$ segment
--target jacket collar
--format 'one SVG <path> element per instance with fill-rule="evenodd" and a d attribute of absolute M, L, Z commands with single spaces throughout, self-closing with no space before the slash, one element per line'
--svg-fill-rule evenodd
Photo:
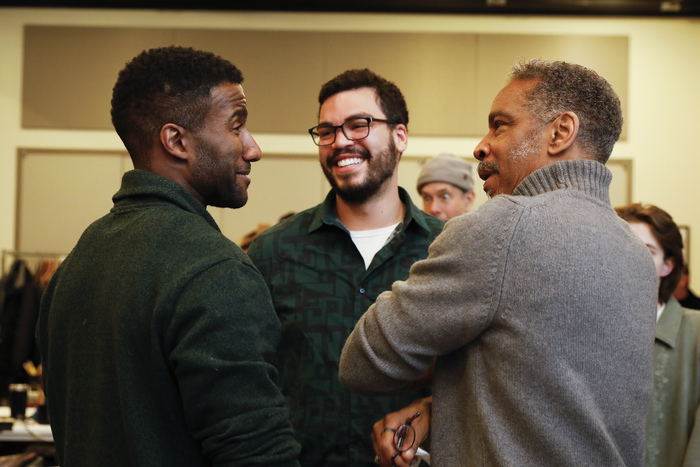
<path fill-rule="evenodd" d="M 655 339 L 660 341 L 672 348 L 676 346 L 683 315 L 683 309 L 675 298 L 671 297 L 667 302 L 664 310 L 656 325 L 655 332 Z"/>
<path fill-rule="evenodd" d="M 174 204 L 184 210 L 198 215 L 204 218 L 211 226 L 220 231 L 219 227 L 204 205 L 198 200 L 185 188 L 177 182 L 146 170 L 134 169 L 124 173 L 120 189 L 113 197 L 113 202 L 123 204 L 141 200 L 146 197 Z"/>

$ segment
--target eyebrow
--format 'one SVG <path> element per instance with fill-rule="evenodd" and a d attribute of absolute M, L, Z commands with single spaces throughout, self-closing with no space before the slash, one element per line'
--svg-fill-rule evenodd
<path fill-rule="evenodd" d="M 509 120 L 513 120 L 514 116 L 511 114 L 507 112 L 502 110 L 498 110 L 489 114 L 488 119 L 489 123 L 492 123 L 495 119 L 499 117 L 503 117 Z"/>
<path fill-rule="evenodd" d="M 248 113 L 247 108 L 245 107 L 239 107 L 234 110 L 234 112 L 229 116 L 228 120 L 229 122 L 233 122 L 235 120 L 239 117 L 242 117 L 247 119 Z"/>
<path fill-rule="evenodd" d="M 376 117 L 367 112 L 360 112 L 346 117 L 343 123 L 356 118 L 376 118 L 374 119 L 380 118 L 384 119 L 386 117 Z M 326 121 L 319 122 L 318 126 L 326 125 L 330 125 L 334 126 L 332 122 L 327 121 Z"/>

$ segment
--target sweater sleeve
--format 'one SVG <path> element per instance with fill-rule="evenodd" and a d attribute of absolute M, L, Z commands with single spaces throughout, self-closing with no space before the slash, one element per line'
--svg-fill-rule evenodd
<path fill-rule="evenodd" d="M 200 441 L 205 456 L 212 461 L 212 465 L 298 465 L 295 459 L 299 451 L 282 397 L 276 385 L 277 372 L 270 362 L 279 338 L 280 325 L 271 303 L 267 289 L 258 272 L 249 263 L 233 260 L 226 260 L 202 272 L 189 282 L 177 303 L 175 315 L 169 328 L 167 341 L 173 343 L 168 357 L 181 393 L 187 422 L 193 436 Z"/>
<path fill-rule="evenodd" d="M 384 292 L 361 318 L 345 344 L 340 363 L 340 381 L 351 390 L 367 395 L 402 390 L 426 371 L 434 357 L 450 353 L 475 339 L 488 328 L 498 308 L 508 252 L 508 245 L 522 211 L 509 198 L 500 197 L 491 201 L 478 210 L 450 221 L 431 246 L 428 258 L 413 265 L 408 280 L 395 282 L 390 291 Z"/>

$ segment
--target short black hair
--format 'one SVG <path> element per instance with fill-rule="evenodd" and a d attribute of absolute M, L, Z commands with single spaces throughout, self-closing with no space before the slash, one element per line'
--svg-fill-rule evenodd
<path fill-rule="evenodd" d="M 125 145 L 134 163 L 147 164 L 150 158 L 153 138 L 166 123 L 174 123 L 194 132 L 200 130 L 210 105 L 210 95 L 212 88 L 228 83 L 241 84 L 244 76 L 237 67 L 228 61 L 212 53 L 185 47 L 171 46 L 146 50 L 135 57 L 121 70 L 113 90 L 111 114 L 113 126 Z"/>
<path fill-rule="evenodd" d="M 350 69 L 340 74 L 323 85 L 319 94 L 319 104 L 322 105 L 330 97 L 341 92 L 361 88 L 370 88 L 375 91 L 380 107 L 389 121 L 395 123 L 400 123 L 407 126 L 409 120 L 408 111 L 404 96 L 396 84 L 378 75 L 369 69 Z"/>

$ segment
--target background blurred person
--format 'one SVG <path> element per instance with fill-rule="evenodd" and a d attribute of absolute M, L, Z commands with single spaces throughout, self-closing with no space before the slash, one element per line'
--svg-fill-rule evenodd
<path fill-rule="evenodd" d="M 628 222 L 632 230 L 647 246 L 654 260 L 658 285 L 658 311 L 653 354 L 654 376 L 653 394 L 647 420 L 646 443 L 646 465 L 650 467 L 700 466 L 700 382 L 700 312 L 682 308 L 672 294 L 684 270 L 683 243 L 680 232 L 669 213 L 653 205 L 632 204 L 615 209 L 619 216 Z"/>
<path fill-rule="evenodd" d="M 474 181 L 471 164 L 452 154 L 442 153 L 427 161 L 422 168 L 417 181 L 417 189 L 423 200 L 423 210 L 445 222 L 455 217 L 470 211 L 473 205 L 475 196 L 474 187 Z"/>
<path fill-rule="evenodd" d="M 689 268 L 687 262 L 684 266 L 683 272 L 676 288 L 674 291 L 673 295 L 684 308 L 700 310 L 700 297 L 696 296 L 689 287 Z"/>

